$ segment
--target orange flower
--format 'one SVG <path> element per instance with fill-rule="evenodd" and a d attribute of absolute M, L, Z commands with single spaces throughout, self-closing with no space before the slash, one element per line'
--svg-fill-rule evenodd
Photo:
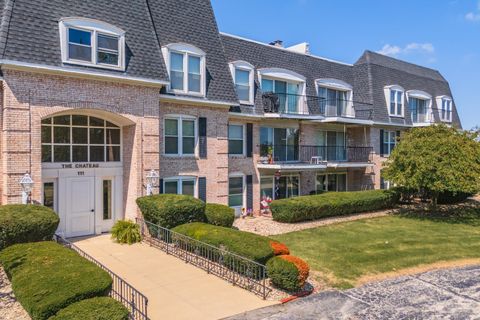
<path fill-rule="evenodd" d="M 290 253 L 288 248 L 285 244 L 275 241 L 270 241 L 270 245 L 274 252 L 274 255 L 289 255 L 289 253 Z"/>
<path fill-rule="evenodd" d="M 295 265 L 299 272 L 299 279 L 300 286 L 303 286 L 309 275 L 309 265 L 303 260 L 295 256 L 289 255 L 281 255 L 280 258 L 293 263 Z"/>

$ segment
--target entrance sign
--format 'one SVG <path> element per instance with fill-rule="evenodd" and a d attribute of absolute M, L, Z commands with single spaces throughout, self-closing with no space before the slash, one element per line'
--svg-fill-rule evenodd
<path fill-rule="evenodd" d="M 60 166 L 64 169 L 79 168 L 100 168 L 99 163 L 79 163 L 73 164 L 69 163 L 71 164 L 63 164 Z"/>

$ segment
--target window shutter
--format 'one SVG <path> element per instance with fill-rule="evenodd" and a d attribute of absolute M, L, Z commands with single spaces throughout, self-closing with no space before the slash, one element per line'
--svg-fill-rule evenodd
<path fill-rule="evenodd" d="M 396 138 L 397 138 L 396 142 L 398 142 L 400 138 L 401 132 L 400 131 L 396 131 Z"/>
<path fill-rule="evenodd" d="M 252 157 L 253 143 L 253 124 L 251 123 L 247 123 L 246 126 L 246 156 L 248 157 Z"/>
<path fill-rule="evenodd" d="M 207 158 L 207 119 L 204 117 L 200 117 L 199 120 L 199 154 L 200 158 Z"/>
<path fill-rule="evenodd" d="M 206 192 L 206 177 L 199 177 L 198 180 L 198 198 L 203 201 L 206 202 L 207 195 Z"/>
<path fill-rule="evenodd" d="M 384 143 L 383 145 L 384 137 L 384 130 L 382 129 L 380 129 L 380 156 L 384 157 Z"/>
<path fill-rule="evenodd" d="M 164 193 L 163 186 L 163 179 L 159 179 L 159 193 L 162 194 Z"/>
<path fill-rule="evenodd" d="M 253 176 L 251 175 L 247 175 L 246 178 L 246 193 L 247 191 L 246 198 L 246 209 L 253 209 Z"/>

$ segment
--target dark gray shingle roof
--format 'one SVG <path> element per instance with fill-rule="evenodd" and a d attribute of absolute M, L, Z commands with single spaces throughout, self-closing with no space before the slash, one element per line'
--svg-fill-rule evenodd
<path fill-rule="evenodd" d="M 0 28 L 0 53 L 2 59 L 52 66 L 69 68 L 68 66 L 63 66 L 61 60 L 58 21 L 65 17 L 82 17 L 96 19 L 116 26 L 126 31 L 127 59 L 126 71 L 110 71 L 105 69 L 76 66 L 70 68 L 94 70 L 102 73 L 115 74 L 159 80 L 168 80 L 168 76 L 151 20 L 145 0 L 131 0 L 127 1 L 115 0 L 84 0 L 80 1 L 70 0 L 3 0 L 3 16 Z M 12 7 L 11 19 L 7 22 L 8 7 Z"/>
<path fill-rule="evenodd" d="M 209 0 L 149 0 L 152 16 L 158 35 L 161 46 L 163 46 L 174 43 L 185 43 L 193 45 L 203 50 L 206 54 L 207 82 L 206 95 L 209 100 L 214 100 L 230 102 L 233 104 L 238 104 L 238 100 L 233 86 L 233 82 L 225 56 L 214 14 Z"/>

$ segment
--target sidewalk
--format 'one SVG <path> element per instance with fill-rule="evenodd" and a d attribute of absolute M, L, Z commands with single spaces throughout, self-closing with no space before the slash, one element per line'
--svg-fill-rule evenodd
<path fill-rule="evenodd" d="M 206 272 L 146 244 L 122 245 L 113 242 L 108 234 L 74 241 L 76 245 L 112 270 L 149 298 L 148 315 L 153 320 L 160 319 L 164 320 L 173 319 L 219 319 L 247 311 L 275 304 L 275 301 L 265 301 L 252 293 L 237 287 L 215 276 L 207 274 Z"/>

